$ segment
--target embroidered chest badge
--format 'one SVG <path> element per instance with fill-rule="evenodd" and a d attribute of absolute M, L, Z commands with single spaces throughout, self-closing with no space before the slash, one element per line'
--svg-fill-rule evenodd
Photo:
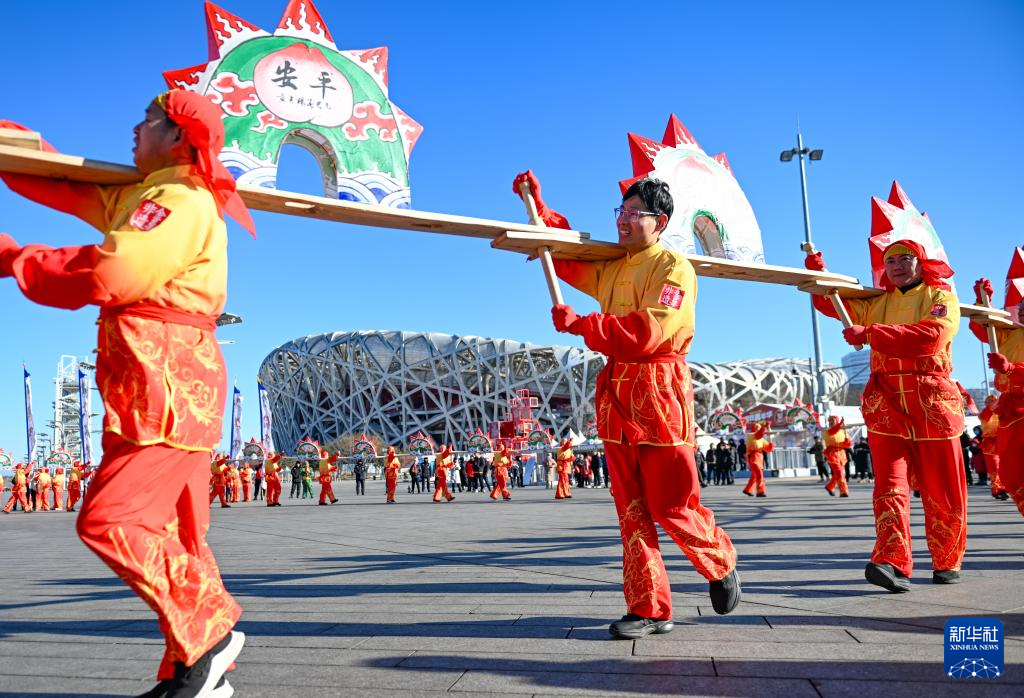
<path fill-rule="evenodd" d="M 661 305 L 675 309 L 680 309 L 684 295 L 684 291 L 668 284 L 664 284 L 658 301 Z"/>
<path fill-rule="evenodd" d="M 947 309 L 946 305 L 942 304 L 936 304 L 932 306 L 930 311 L 930 315 L 934 317 L 946 317 L 947 313 Z"/>
<path fill-rule="evenodd" d="M 130 218 L 130 224 L 139 231 L 150 231 L 156 227 L 171 214 L 170 209 L 164 207 L 149 198 L 141 202 Z"/>

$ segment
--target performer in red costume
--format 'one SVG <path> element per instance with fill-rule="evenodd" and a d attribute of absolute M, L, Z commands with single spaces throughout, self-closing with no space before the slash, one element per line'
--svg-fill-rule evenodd
<path fill-rule="evenodd" d="M 570 482 L 570 474 L 572 473 L 574 458 L 570 439 L 566 438 L 559 446 L 556 457 L 557 484 L 556 488 L 555 499 L 563 499 L 572 498 Z"/>
<path fill-rule="evenodd" d="M 765 423 L 756 423 L 752 431 L 746 435 L 746 458 L 751 474 L 747 484 L 742 492 L 748 496 L 754 496 L 756 491 L 756 497 L 767 497 L 764 473 L 764 454 L 772 452 L 774 445 L 766 437 L 769 431 L 769 425 Z"/>
<path fill-rule="evenodd" d="M 925 530 L 933 568 L 933 583 L 941 584 L 960 583 L 959 573 L 966 547 L 966 516 L 967 494 L 959 436 L 964 430 L 963 401 L 952 379 L 951 343 L 959 327 L 960 311 L 958 300 L 945 280 L 954 273 L 945 262 L 929 259 L 921 246 L 913 241 L 899 240 L 887 246 L 883 252 L 885 273 L 880 284 L 886 293 L 869 299 L 843 299 L 854 325 L 842 332 L 850 345 L 869 345 L 871 374 L 861 401 L 875 473 L 874 502 L 877 541 L 864 574 L 869 582 L 895 592 L 909 591 L 913 564 L 909 512 L 910 481 L 920 492 L 925 515 Z M 834 319 L 838 315 L 829 299 L 814 295 L 815 308 Z M 804 264 L 813 271 L 826 268 L 819 252 L 807 257 Z"/>
<path fill-rule="evenodd" d="M 230 174 L 217 158 L 225 139 L 220 109 L 200 94 L 172 89 L 149 103 L 144 118 L 135 128 L 134 162 L 145 178 L 140 184 L 101 186 L 16 175 L 2 176 L 13 190 L 48 206 L 76 215 L 105 235 L 100 244 L 54 249 L 41 245 L 18 246 L 8 235 L 0 235 L 0 277 L 12 276 L 28 299 L 46 305 L 74 310 L 88 304 L 101 306 L 96 378 L 105 405 L 103 459 L 76 525 L 80 538 L 156 611 L 167 647 L 156 677 L 161 681 L 149 696 L 211 696 L 241 649 L 245 636 L 233 630 L 242 610 L 224 587 L 214 556 L 204 540 L 209 524 L 209 453 L 220 438 L 226 387 L 225 366 L 213 332 L 226 300 L 227 234 L 223 214 L 232 215 L 251 231 L 254 227 Z"/>
<path fill-rule="evenodd" d="M 28 483 L 32 468 L 31 463 L 27 468 L 22 464 L 17 464 L 12 477 L 11 490 L 11 495 L 3 509 L 3 513 L 9 514 L 16 503 L 20 505 L 23 512 L 28 513 L 32 511 L 27 495 L 27 491 Z"/>
<path fill-rule="evenodd" d="M 507 448 L 504 444 L 500 444 L 497 451 L 493 454 L 493 461 L 494 485 L 489 495 L 492 500 L 497 500 L 499 494 L 504 501 L 511 501 L 511 496 L 508 486 L 508 470 L 511 463 L 511 456 Z"/>
<path fill-rule="evenodd" d="M 266 486 L 266 501 L 268 507 L 282 506 L 279 501 L 282 487 L 280 477 L 281 466 L 278 464 L 285 454 L 281 453 L 275 454 L 269 453 L 265 461 L 264 468 L 264 475 Z"/>
<path fill-rule="evenodd" d="M 51 483 L 51 489 L 54 511 L 63 511 L 63 503 L 66 481 L 66 477 L 63 467 L 57 467 Z"/>
<path fill-rule="evenodd" d="M 1003 489 L 999 473 L 1000 459 L 998 448 L 998 434 L 999 426 L 998 405 L 999 397 L 990 394 L 985 401 L 985 408 L 980 412 L 979 417 L 982 429 L 981 445 L 991 488 L 992 497 L 998 499 L 1009 499 L 1008 495 Z"/>
<path fill-rule="evenodd" d="M 554 306 L 552 312 L 555 329 L 580 336 L 588 347 L 609 357 L 598 379 L 596 402 L 598 434 L 603 441 L 623 542 L 623 581 L 628 613 L 608 629 L 618 638 L 639 638 L 648 634 L 669 632 L 673 628 L 671 590 L 660 552 L 655 522 L 679 545 L 701 575 L 709 580 L 712 605 L 717 613 L 728 613 L 738 605 L 741 594 L 734 547 L 725 532 L 715 524 L 713 513 L 700 504 L 700 488 L 694 454 L 695 436 L 692 383 L 685 359 L 693 336 L 697 278 L 687 257 L 662 246 L 658 240 L 674 209 L 671 194 L 666 183 L 648 178 L 634 182 L 624 193 L 621 207 L 616 211 L 619 242 L 627 251 L 621 258 L 599 262 L 554 260 L 558 276 L 600 302 L 601 312 L 580 317 L 567 305 Z M 512 189 L 518 193 L 521 182 L 528 182 L 543 222 L 552 227 L 569 227 L 566 218 L 544 206 L 538 182 L 530 171 L 517 176 Z"/>
<path fill-rule="evenodd" d="M 324 506 L 328 505 L 328 499 L 330 504 L 334 504 L 338 501 L 333 492 L 332 479 L 333 475 L 338 469 L 335 464 L 340 457 L 340 453 L 336 453 L 332 456 L 328 456 L 326 451 L 321 450 L 319 464 L 319 472 L 318 479 L 321 485 L 319 504 Z"/>
<path fill-rule="evenodd" d="M 251 498 L 252 491 L 251 493 L 253 474 L 253 470 L 248 462 L 244 462 L 242 468 L 239 469 L 239 479 L 243 502 L 249 502 Z"/>
<path fill-rule="evenodd" d="M 51 489 L 52 480 L 47 467 L 42 467 L 36 474 L 34 479 L 36 495 L 35 498 L 35 510 L 40 511 L 49 511 L 50 507 L 47 498 Z"/>
<path fill-rule="evenodd" d="M 221 503 L 221 508 L 230 508 L 226 498 L 226 487 L 229 457 L 225 456 L 215 459 L 211 464 L 210 497 L 209 502 L 211 506 L 218 497 Z"/>
<path fill-rule="evenodd" d="M 852 444 L 845 429 L 845 421 L 835 416 L 829 416 L 829 424 L 824 433 L 824 456 L 830 468 L 831 477 L 825 488 L 830 496 L 835 496 L 835 490 L 838 486 L 840 497 L 848 497 L 848 485 L 845 475 L 845 467 L 847 463 L 846 449 L 851 448 Z"/>
<path fill-rule="evenodd" d="M 449 502 L 456 498 L 450 494 L 447 482 L 447 476 L 452 464 L 452 452 L 451 447 L 447 445 L 443 445 L 440 451 L 435 458 L 435 490 L 433 497 L 433 502 L 440 502 L 442 496 Z"/>
<path fill-rule="evenodd" d="M 1024 516 L 1024 328 L 996 328 L 999 352 L 990 352 L 988 356 L 989 365 L 996 373 L 995 387 L 1001 392 L 995 412 L 998 418 L 997 451 L 999 457 L 998 474 L 1001 489 L 1012 498 L 1020 513 Z M 990 280 L 982 278 L 975 283 L 976 302 L 981 303 L 980 292 L 985 290 L 989 299 L 993 296 Z M 972 320 L 970 327 L 973 333 L 983 342 L 987 342 L 986 329 Z M 1017 306 L 1017 322 L 1024 325 L 1024 302 Z"/>
<path fill-rule="evenodd" d="M 395 503 L 395 495 L 401 464 L 395 450 L 394 446 L 388 446 L 385 464 L 386 498 L 387 503 Z"/>
<path fill-rule="evenodd" d="M 91 476 L 96 471 L 88 468 L 88 464 L 84 464 L 76 461 L 68 473 L 68 503 L 67 510 L 74 513 L 77 502 L 81 499 L 82 493 L 82 486 L 85 480 Z"/>

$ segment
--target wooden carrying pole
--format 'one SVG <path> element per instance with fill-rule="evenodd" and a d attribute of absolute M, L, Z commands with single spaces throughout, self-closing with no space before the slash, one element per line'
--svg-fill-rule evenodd
<path fill-rule="evenodd" d="M 829 290 L 825 295 L 831 301 L 844 328 L 849 328 L 853 326 L 853 323 L 837 289 Z M 816 251 L 812 243 L 806 242 L 800 246 L 809 255 L 814 254 Z M 855 350 L 859 351 L 863 349 L 863 345 L 853 345 Z"/>
<path fill-rule="evenodd" d="M 565 305 L 553 264 L 550 248 L 542 245 L 537 251 L 546 279 L 549 292 L 553 305 Z M 531 225 L 543 226 L 544 224 L 539 215 L 537 207 L 528 182 L 522 181 L 519 187 L 522 198 L 526 207 Z"/>
<path fill-rule="evenodd" d="M 991 352 L 995 353 L 999 353 L 998 343 L 996 329 L 990 324 L 986 324 L 987 334 Z M 992 306 L 991 299 L 985 290 L 981 290 L 982 305 L 991 308 Z"/>

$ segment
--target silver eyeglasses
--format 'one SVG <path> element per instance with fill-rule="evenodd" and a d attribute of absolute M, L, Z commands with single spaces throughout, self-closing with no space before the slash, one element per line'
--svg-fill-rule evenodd
<path fill-rule="evenodd" d="M 627 222 L 635 222 L 644 216 L 658 216 L 659 214 L 642 210 L 628 209 L 621 207 L 614 208 L 614 211 L 616 220 L 623 219 Z"/>

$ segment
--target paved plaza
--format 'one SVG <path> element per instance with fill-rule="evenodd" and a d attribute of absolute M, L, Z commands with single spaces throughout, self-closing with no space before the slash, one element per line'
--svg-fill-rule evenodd
<path fill-rule="evenodd" d="M 914 513 L 917 572 L 912 592 L 894 596 L 865 583 L 862 572 L 873 540 L 869 485 L 852 485 L 849 499 L 829 498 L 817 480 L 769 481 L 768 499 L 744 498 L 740 486 L 706 488 L 704 497 L 737 545 L 744 601 L 729 617 L 712 613 L 705 584 L 670 540 L 661 539 L 674 589 L 675 631 L 637 641 L 612 640 L 606 626 L 625 612 L 620 584 L 620 546 L 613 504 L 606 489 L 576 490 L 572 500 L 553 502 L 553 491 L 537 487 L 513 490 L 513 502 L 494 502 L 477 493 L 463 493 L 451 504 L 436 504 L 400 485 L 398 505 L 384 505 L 383 482 L 369 482 L 366 497 L 355 497 L 350 481 L 336 487 L 342 501 L 331 508 L 288 498 L 276 510 L 252 503 L 214 510 L 210 537 L 228 587 L 246 609 L 239 627 L 249 637 L 238 666 L 229 676 L 238 696 L 519 696 L 583 696 L 670 695 L 822 697 L 1024 696 L 1024 522 L 1009 503 L 992 501 L 985 488 L 972 488 L 968 553 L 960 586 L 932 586 L 918 501 Z M 0 695 L 98 696 L 135 694 L 148 689 L 162 648 L 153 614 L 75 538 L 72 513 L 16 514 L 0 517 L 5 553 L 0 572 Z M 942 629 L 948 618 L 997 616 L 1006 625 L 1005 674 L 998 679 L 972 680 L 945 677 Z"/>

